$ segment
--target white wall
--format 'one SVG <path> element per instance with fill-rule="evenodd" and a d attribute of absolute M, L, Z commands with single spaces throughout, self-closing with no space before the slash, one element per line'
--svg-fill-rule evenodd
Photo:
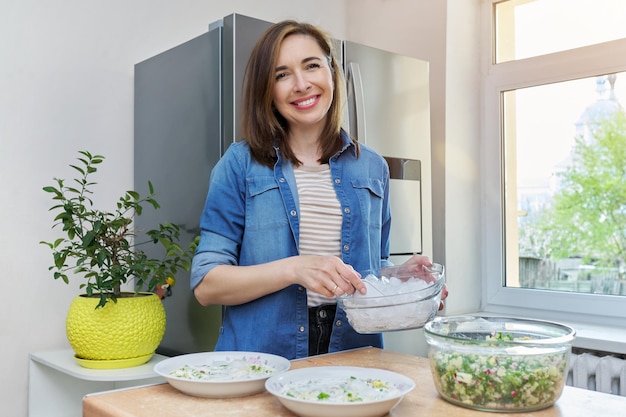
<path fill-rule="evenodd" d="M 75 281 L 69 287 L 52 279 L 48 269 L 52 256 L 38 241 L 53 239 L 55 235 L 50 229 L 52 217 L 47 211 L 51 201 L 40 188 L 51 183 L 53 176 L 68 177 L 71 173 L 66 167 L 80 148 L 103 154 L 108 158 L 99 175 L 103 200 L 117 199 L 118 194 L 133 186 L 133 65 L 145 59 L 206 32 L 209 23 L 234 12 L 271 20 L 296 17 L 319 23 L 323 20 L 325 27 L 338 36 L 344 36 L 345 8 L 343 1 L 329 0 L 310 2 L 287 0 L 260 1 L 180 0 L 111 0 L 104 2 L 73 0 L 4 0 L 0 12 L 0 154 L 0 263 L 2 270 L 0 313 L 0 357 L 3 363 L 0 375 L 0 414 L 4 416 L 25 416 L 27 411 L 27 373 L 29 352 L 68 347 L 64 327 L 65 314 L 71 300 L 79 291 Z"/>
<path fill-rule="evenodd" d="M 51 253 L 37 242 L 55 238 L 50 228 L 49 197 L 40 189 L 56 176 L 68 177 L 72 174 L 66 166 L 81 148 L 106 155 L 107 159 L 99 174 L 100 200 L 112 200 L 133 185 L 133 65 L 205 32 L 209 23 L 234 11 L 272 21 L 295 17 L 322 25 L 334 35 L 431 61 L 431 121 L 438 161 L 434 171 L 436 192 L 447 192 L 436 197 L 434 214 L 435 254 L 446 260 L 450 290 L 449 312 L 471 309 L 473 303 L 462 301 L 477 280 L 474 240 L 478 238 L 475 204 L 478 195 L 472 174 L 473 164 L 464 154 L 474 157 L 476 103 L 465 99 L 474 92 L 466 83 L 473 82 L 471 70 L 464 61 L 473 59 L 470 35 L 473 22 L 461 18 L 467 14 L 446 12 L 445 0 L 320 0 L 316 1 L 258 0 L 145 0 L 93 2 L 78 0 L 3 0 L 0 16 L 0 264 L 2 270 L 0 312 L 0 356 L 3 360 L 3 371 L 0 375 L 0 413 L 5 416 L 26 416 L 28 352 L 68 347 L 63 323 L 70 300 L 79 292 L 77 281 L 68 286 L 52 280 L 48 270 Z M 446 1 L 471 16 L 477 0 L 450 0 Z M 443 151 L 445 132 L 451 130 L 456 150 L 447 156 Z M 461 162 L 466 169 L 444 177 L 443 168 Z M 461 52 L 452 59 L 454 67 L 446 64 L 452 58 L 446 48 Z M 454 85 L 454 91 L 446 90 L 446 76 Z M 455 107 L 446 111 L 446 99 L 454 101 Z M 451 251 L 442 242 L 453 242 Z M 446 18 L 455 21 L 452 26 L 446 24 Z"/>
<path fill-rule="evenodd" d="M 450 291 L 444 315 L 459 314 L 477 311 L 480 305 L 480 257 L 478 251 L 480 244 L 480 217 L 479 212 L 480 192 L 478 188 L 479 150 L 479 94 L 480 82 L 478 69 L 479 61 L 479 13 L 481 0 L 347 0 L 348 10 L 358 10 L 358 17 L 349 12 L 347 37 L 372 46 L 430 61 L 431 128 L 432 144 L 433 258 L 446 265 L 446 278 Z M 426 348 L 422 329 L 385 334 L 386 349 L 426 356 Z"/>
<path fill-rule="evenodd" d="M 432 212 L 433 251 L 429 255 L 438 262 L 446 264 L 444 207 L 445 199 L 445 101 L 446 79 L 446 32 L 448 25 L 446 21 L 447 1 L 433 0 L 348 0 L 348 10 L 358 10 L 358 18 L 350 12 L 348 22 L 348 37 L 371 46 L 428 61 L 430 70 L 431 126 L 432 148 Z"/>
<path fill-rule="evenodd" d="M 480 39 L 480 4 L 487 0 L 448 0 L 447 25 L 447 34 L 445 110 L 446 129 L 445 135 L 445 247 L 448 282 L 451 288 L 450 300 L 445 312 L 448 315 L 474 312 L 479 310 L 481 293 L 480 281 L 481 273 L 481 222 L 480 203 L 483 197 L 479 186 L 481 165 L 480 160 L 480 109 L 482 104 L 480 100 L 481 82 L 479 68 L 481 56 Z"/>

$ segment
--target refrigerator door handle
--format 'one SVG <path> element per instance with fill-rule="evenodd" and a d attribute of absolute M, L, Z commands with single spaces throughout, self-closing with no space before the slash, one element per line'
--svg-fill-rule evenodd
<path fill-rule="evenodd" d="M 348 66 L 347 82 L 350 89 L 351 94 L 354 98 L 355 115 L 354 116 L 355 121 L 350 121 L 351 134 L 360 142 L 367 143 L 365 112 L 365 103 L 360 68 L 358 63 L 349 63 Z"/>

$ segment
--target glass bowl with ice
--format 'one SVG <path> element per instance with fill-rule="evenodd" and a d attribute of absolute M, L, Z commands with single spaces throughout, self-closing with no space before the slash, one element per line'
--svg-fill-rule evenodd
<path fill-rule="evenodd" d="M 445 279 L 445 269 L 443 265 L 434 262 L 431 267 L 413 266 L 409 268 L 403 265 L 380 268 L 361 272 L 362 278 L 367 288 L 367 294 L 356 293 L 337 297 L 338 305 L 345 310 L 348 320 L 354 329 L 360 333 L 373 333 L 421 328 L 429 321 L 434 318 L 438 310 Z"/>

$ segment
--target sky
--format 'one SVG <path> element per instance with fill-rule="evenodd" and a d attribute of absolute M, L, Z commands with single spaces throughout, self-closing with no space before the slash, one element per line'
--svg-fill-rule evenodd
<path fill-rule="evenodd" d="M 516 91 L 517 100 L 518 174 L 518 182 L 529 181 L 533 182 L 540 179 L 548 179 L 556 166 L 568 156 L 576 135 L 575 124 L 588 107 L 594 103 L 598 97 L 596 90 L 596 78 L 583 79 L 525 89 Z M 616 96 L 623 106 L 626 102 L 626 73 L 618 73 L 615 85 Z"/>
<path fill-rule="evenodd" d="M 574 142 L 575 124 L 587 107 L 597 101 L 596 81 L 595 77 L 537 87 L 517 90 L 518 183 L 531 182 L 549 178 L 554 166 L 566 158 Z M 615 39 L 626 37 L 626 0 L 540 0 L 515 7 L 516 36 L 516 58 L 523 58 Z M 622 105 L 626 105 L 626 73 L 619 73 L 615 85 L 616 96 Z"/>

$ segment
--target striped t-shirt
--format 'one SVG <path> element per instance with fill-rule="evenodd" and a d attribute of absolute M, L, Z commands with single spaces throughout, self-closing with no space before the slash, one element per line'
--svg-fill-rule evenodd
<path fill-rule="evenodd" d="M 299 250 L 301 255 L 324 255 L 341 256 L 341 237 L 342 211 L 334 189 L 330 172 L 329 164 L 323 164 L 319 166 L 298 166 L 294 171 L 297 184 L 300 208 L 300 223 Z M 334 298 L 323 295 L 308 290 L 308 307 L 337 302 Z"/>

